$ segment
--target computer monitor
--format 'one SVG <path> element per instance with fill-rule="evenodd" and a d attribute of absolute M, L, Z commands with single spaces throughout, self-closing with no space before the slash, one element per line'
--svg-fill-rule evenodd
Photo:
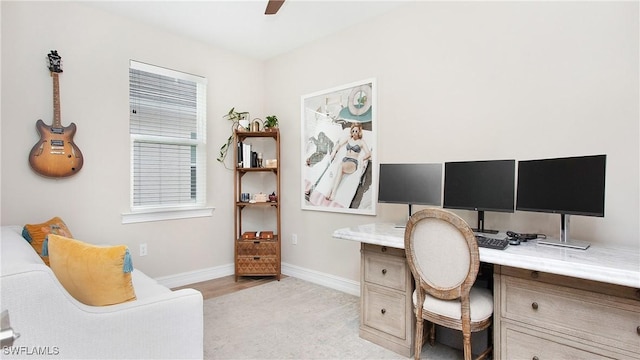
<path fill-rule="evenodd" d="M 605 209 L 605 195 L 606 155 L 572 157 L 519 161 L 516 209 L 518 210 L 561 214 L 561 241 L 537 241 L 539 243 L 585 249 L 590 245 L 576 240 L 569 239 L 569 215 L 604 217 Z"/>
<path fill-rule="evenodd" d="M 379 180 L 378 203 L 384 203 L 407 204 L 409 207 L 409 218 L 412 214 L 412 205 L 426 205 L 441 206 L 442 202 L 442 164 L 428 163 L 388 163 L 384 164 L 380 164 L 379 173 Z"/>
<path fill-rule="evenodd" d="M 444 197 L 443 207 L 448 208 L 478 211 L 478 225 L 474 232 L 497 233 L 497 230 L 484 229 L 484 211 L 503 212 L 514 212 L 515 184 L 515 160 L 488 160 L 480 161 L 445 162 Z"/>

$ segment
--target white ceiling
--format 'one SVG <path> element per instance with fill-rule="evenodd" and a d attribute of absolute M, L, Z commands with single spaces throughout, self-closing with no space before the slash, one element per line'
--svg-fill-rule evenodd
<path fill-rule="evenodd" d="M 209 1 L 88 1 L 88 5 L 116 14 L 138 20 L 144 23 L 165 28 L 174 33 L 193 38 L 203 42 L 227 49 L 258 59 L 264 60 L 292 50 L 305 44 L 349 27 L 365 20 L 392 10 L 406 2 L 395 0 L 352 0 L 286 0 L 276 15 L 264 15 L 267 0 L 211 0 Z"/>

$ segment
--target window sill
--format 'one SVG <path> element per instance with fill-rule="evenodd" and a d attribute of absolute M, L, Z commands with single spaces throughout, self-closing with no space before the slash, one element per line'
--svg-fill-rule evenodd
<path fill-rule="evenodd" d="M 204 217 L 211 217 L 214 209 L 213 207 L 207 207 L 205 208 L 175 209 L 169 210 L 151 210 L 127 213 L 122 213 L 122 224 L 128 224 L 146 222 L 171 220 Z"/>

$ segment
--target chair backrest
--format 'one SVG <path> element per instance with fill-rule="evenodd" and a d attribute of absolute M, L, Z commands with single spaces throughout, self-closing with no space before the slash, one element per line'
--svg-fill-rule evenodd
<path fill-rule="evenodd" d="M 436 298 L 445 299 L 456 299 L 469 292 L 477 276 L 479 265 L 479 252 L 474 233 L 467 223 L 460 217 L 448 211 L 437 208 L 429 208 L 417 212 L 410 217 L 405 232 L 405 249 L 408 263 L 418 286 Z"/>

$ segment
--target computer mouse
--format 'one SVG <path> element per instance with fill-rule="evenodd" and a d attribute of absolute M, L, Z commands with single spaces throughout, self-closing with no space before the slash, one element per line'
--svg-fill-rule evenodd
<path fill-rule="evenodd" d="M 519 239 L 515 238 L 513 239 L 509 239 L 509 244 L 512 245 L 520 245 L 521 243 L 521 241 Z"/>

